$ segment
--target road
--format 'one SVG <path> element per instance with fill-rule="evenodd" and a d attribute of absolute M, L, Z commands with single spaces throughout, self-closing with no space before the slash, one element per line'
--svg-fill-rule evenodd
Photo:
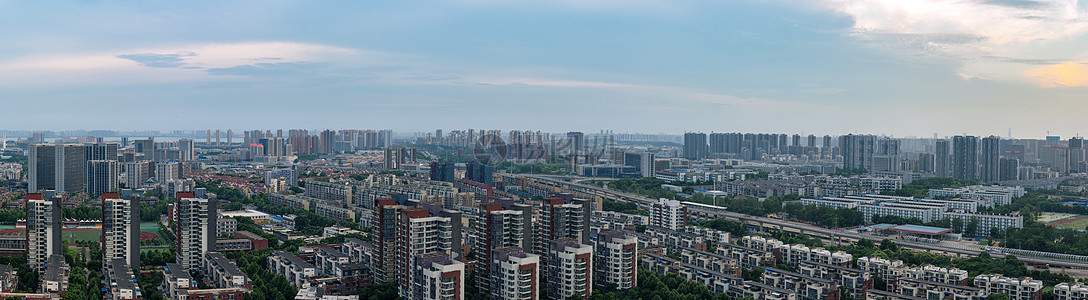
<path fill-rule="evenodd" d="M 862 239 L 866 239 L 878 243 L 888 237 L 846 232 L 807 224 L 770 218 L 747 215 L 720 210 L 689 206 L 689 212 L 705 216 L 709 218 L 719 218 L 742 222 L 758 228 L 785 230 L 813 235 L 831 240 L 847 240 L 851 242 Z M 568 176 L 537 175 L 519 175 L 546 181 L 585 193 L 599 196 L 620 202 L 634 202 L 641 208 L 648 208 L 657 199 L 610 190 L 604 188 L 565 181 Z M 983 250 L 961 243 L 945 242 L 934 244 L 913 242 L 899 239 L 895 242 L 902 247 L 921 250 L 934 251 L 971 256 L 978 256 Z M 1084 270 L 1088 270 L 1088 262 L 1070 261 L 1028 256 L 1017 256 L 1018 259 L 1027 263 L 1044 263 L 1062 270 L 1068 268 Z M 1005 256 L 1001 251 L 989 251 L 994 255 Z M 576 180 L 585 178 L 574 178 Z"/>

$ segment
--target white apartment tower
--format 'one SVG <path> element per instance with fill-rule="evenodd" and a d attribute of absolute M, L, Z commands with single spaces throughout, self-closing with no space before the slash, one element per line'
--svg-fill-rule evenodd
<path fill-rule="evenodd" d="M 39 275 L 45 271 L 50 255 L 62 255 L 61 231 L 62 219 L 60 201 L 44 200 L 42 194 L 27 194 L 26 212 L 27 218 L 27 245 L 29 266 L 38 270 Z"/>
<path fill-rule="evenodd" d="M 117 193 L 103 193 L 102 197 L 102 241 L 103 261 L 111 261 L 115 259 L 124 260 L 131 267 L 138 267 L 140 263 L 139 201 L 135 198 L 129 200 L 121 199 Z"/>
<path fill-rule="evenodd" d="M 216 203 L 207 199 L 196 198 L 193 192 L 179 192 L 177 196 L 179 199 L 177 203 L 177 216 L 176 229 L 178 248 L 176 252 L 177 258 L 177 263 L 188 270 L 202 270 L 204 253 L 215 251 L 215 244 L 217 220 Z"/>
<path fill-rule="evenodd" d="M 686 226 L 687 214 L 686 207 L 677 200 L 671 200 L 661 198 L 658 202 L 652 205 L 650 213 L 651 217 L 650 222 L 650 226 L 667 228 L 671 230 L 681 230 Z"/>

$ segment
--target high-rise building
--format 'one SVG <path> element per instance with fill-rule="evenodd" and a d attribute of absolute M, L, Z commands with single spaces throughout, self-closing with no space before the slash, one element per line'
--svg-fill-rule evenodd
<path fill-rule="evenodd" d="M 86 148 L 85 152 L 87 161 L 94 160 L 118 160 L 118 143 L 113 143 L 100 142 L 98 143 L 93 143 L 85 144 Z"/>
<path fill-rule="evenodd" d="M 129 162 L 125 163 L 125 184 L 126 188 L 137 188 L 144 184 L 151 176 L 150 170 L 151 162 L 147 161 L 137 161 L 135 162 Z"/>
<path fill-rule="evenodd" d="M 567 299 L 573 296 L 586 299 L 590 296 L 593 283 L 593 247 L 581 243 L 577 240 L 569 238 L 560 238 L 548 241 L 546 245 L 548 258 L 546 263 L 547 295 L 552 299 Z"/>
<path fill-rule="evenodd" d="M 258 144 L 260 144 L 262 148 L 263 155 L 270 156 L 287 156 L 286 147 L 282 138 L 276 138 L 271 137 L 265 138 L 258 139 Z"/>
<path fill-rule="evenodd" d="M 601 231 L 594 241 L 594 265 L 595 277 L 594 282 L 599 286 L 604 286 L 610 283 L 616 285 L 616 289 L 628 289 L 637 286 L 637 271 L 638 265 L 637 252 L 638 237 L 629 236 L 619 231 Z"/>
<path fill-rule="evenodd" d="M 840 148 L 840 152 L 843 158 L 843 168 L 848 169 L 869 171 L 873 171 L 873 158 L 876 138 L 872 135 L 858 135 L 851 134 L 839 137 Z"/>
<path fill-rule="evenodd" d="M 494 290 L 490 284 L 494 281 L 501 281 L 506 274 L 497 274 L 493 277 L 491 273 L 495 259 L 491 257 L 493 250 L 503 248 L 510 248 L 531 249 L 530 229 L 527 225 L 531 221 L 532 211 L 531 206 L 514 203 L 511 201 L 502 203 L 482 204 L 479 208 L 479 215 L 474 218 L 474 238 L 475 244 L 472 248 L 477 249 L 477 255 L 485 255 L 479 260 L 492 262 L 492 264 L 476 264 L 476 286 L 483 290 Z"/>
<path fill-rule="evenodd" d="M 156 163 L 155 170 L 155 177 L 158 182 L 164 184 L 170 182 L 179 180 L 178 176 L 179 174 L 179 163 L 175 161 L 170 161 L 168 162 L 160 162 Z"/>
<path fill-rule="evenodd" d="M 155 143 L 153 137 L 149 137 L 145 140 L 136 140 L 134 143 L 134 149 L 136 153 L 143 154 L 143 160 L 155 161 Z M 217 131 L 217 144 L 218 142 L 218 129 Z"/>
<path fill-rule="evenodd" d="M 406 293 L 400 294 L 403 299 L 410 300 L 431 300 L 464 299 L 466 274 L 464 263 L 451 259 L 444 253 L 432 253 L 414 255 L 411 264 L 411 281 L 402 282 L 406 287 Z"/>
<path fill-rule="evenodd" d="M 952 177 L 958 179 L 978 179 L 978 138 L 974 136 L 954 136 L 953 142 Z"/>
<path fill-rule="evenodd" d="M 792 143 L 790 144 L 793 146 L 801 146 L 801 135 L 797 134 L 794 134 L 791 139 Z"/>
<path fill-rule="evenodd" d="M 179 199 L 176 204 L 177 218 L 175 231 L 177 240 L 176 259 L 177 263 L 188 270 L 202 270 L 204 253 L 216 251 L 215 246 L 217 223 L 216 202 L 201 198 L 196 198 L 193 192 L 180 192 L 176 194 Z"/>
<path fill-rule="evenodd" d="M 589 230 L 589 226 L 584 217 L 586 212 L 582 205 L 567 201 L 563 198 L 547 198 L 542 200 L 541 207 L 538 211 L 540 224 L 536 228 L 534 240 L 536 249 L 535 254 L 544 255 L 546 241 L 566 237 L 572 238 L 581 241 L 583 232 Z"/>
<path fill-rule="evenodd" d="M 671 230 L 682 230 L 687 224 L 687 208 L 677 200 L 672 200 L 661 198 L 658 202 L 653 204 L 650 211 L 650 226 L 667 228 Z"/>
<path fill-rule="evenodd" d="M 406 299 L 433 299 L 422 292 L 418 284 L 423 283 L 427 285 L 432 276 L 420 272 L 420 268 L 429 269 L 435 267 L 433 264 L 460 270 L 461 277 L 459 286 L 463 287 L 463 278 L 464 265 L 458 261 L 450 260 L 450 254 L 454 247 L 452 236 L 461 234 L 454 231 L 451 217 L 432 216 L 428 210 L 422 209 L 407 209 L 399 211 L 396 227 L 396 247 L 394 255 L 396 262 L 396 277 L 400 287 L 400 295 Z M 461 296 L 453 299 L 459 299 L 463 297 L 463 288 L 458 292 Z"/>
<path fill-rule="evenodd" d="M 380 130 L 377 135 L 378 143 L 377 147 L 393 147 L 393 131 L 388 129 L 384 130 Z"/>
<path fill-rule="evenodd" d="M 133 197 L 129 199 L 121 199 L 117 193 L 104 193 L 101 195 L 102 203 L 102 241 L 103 261 L 111 261 L 115 259 L 124 260 L 129 266 L 137 268 L 140 264 L 140 213 L 138 197 Z"/>
<path fill-rule="evenodd" d="M 87 193 L 93 197 L 105 193 L 113 191 L 119 188 L 120 163 L 115 160 L 92 160 L 87 162 L 86 169 L 86 179 Z"/>
<path fill-rule="evenodd" d="M 52 144 L 34 144 L 30 146 L 28 161 L 28 193 L 35 193 L 45 190 L 54 190 L 56 182 L 55 174 L 56 164 L 56 145 Z"/>
<path fill-rule="evenodd" d="M 810 134 L 807 138 L 807 147 L 814 148 L 816 147 L 816 140 L 817 140 L 815 135 Z"/>
<path fill-rule="evenodd" d="M 52 199 L 44 199 L 43 194 L 38 193 L 26 194 L 26 210 L 27 222 L 26 227 L 27 255 L 29 266 L 37 270 L 40 276 L 47 268 L 47 261 L 51 255 L 63 255 L 61 229 L 63 221 L 61 203 Z"/>
<path fill-rule="evenodd" d="M 534 300 L 539 299 L 540 260 L 538 255 L 526 253 L 522 248 L 512 247 L 492 249 L 488 266 L 484 268 L 493 274 L 489 289 L 490 299 L 513 300 Z M 476 274 L 477 278 L 481 275 Z"/>
<path fill-rule="evenodd" d="M 190 161 L 194 160 L 195 156 L 194 147 L 194 141 L 190 139 L 186 139 L 182 138 L 184 139 L 179 139 L 179 147 L 181 154 L 180 160 L 186 161 Z"/>
<path fill-rule="evenodd" d="M 1000 158 L 999 163 L 999 180 L 1003 181 L 1010 180 L 1019 180 L 1019 166 L 1020 168 L 1019 160 L 1014 158 Z"/>
<path fill-rule="evenodd" d="M 65 144 L 61 145 L 56 145 L 55 164 L 56 167 L 54 172 L 56 181 L 55 188 L 57 192 L 80 192 L 85 190 L 86 186 L 86 153 L 87 147 L 80 144 Z"/>
<path fill-rule="evenodd" d="M 325 154 L 329 154 L 336 153 L 334 149 L 336 144 L 336 132 L 331 130 L 325 130 L 320 133 L 320 153 Z"/>
<path fill-rule="evenodd" d="M 1085 159 L 1086 153 L 1084 147 L 1084 139 L 1081 137 L 1071 137 L 1068 142 L 1068 150 L 1069 154 L 1068 157 L 1070 169 L 1071 172 L 1084 172 L 1088 171 L 1088 166 Z"/>
<path fill-rule="evenodd" d="M 629 152 L 625 154 L 624 163 L 625 165 L 634 167 L 638 173 L 640 177 L 653 177 L 655 174 L 655 156 L 653 153 L 645 152 Z"/>
<path fill-rule="evenodd" d="M 453 182 L 458 180 L 455 177 L 455 167 L 453 163 L 447 162 L 431 162 L 430 171 L 430 179 L 436 181 Z"/>
<path fill-rule="evenodd" d="M 951 159 L 949 143 L 947 140 L 939 139 L 935 143 L 935 155 L 934 159 L 935 163 L 935 174 L 939 177 L 951 177 Z"/>
<path fill-rule="evenodd" d="M 585 150 L 586 150 L 584 134 L 581 132 L 568 132 L 566 135 L 569 141 L 569 154 L 576 155 L 580 155 L 585 154 Z"/>
<path fill-rule="evenodd" d="M 695 160 L 703 159 L 707 157 L 708 153 L 707 135 L 704 133 L 699 133 L 689 132 L 684 134 L 684 138 L 683 157 L 688 159 Z"/>
<path fill-rule="evenodd" d="M 1000 137 L 992 135 L 982 139 L 981 143 L 979 159 L 979 180 L 984 183 L 989 183 L 1000 180 L 1000 167 L 999 162 L 1001 151 L 999 150 L 1000 146 Z"/>
<path fill-rule="evenodd" d="M 1039 157 L 1040 161 L 1050 166 L 1052 170 L 1062 173 L 1069 172 L 1070 168 L 1069 163 L 1069 149 L 1060 144 L 1058 145 L 1045 145 L 1039 147 Z"/>
<path fill-rule="evenodd" d="M 378 252 L 372 268 L 375 283 L 391 282 L 396 280 L 396 260 L 394 254 L 396 250 L 398 216 L 400 215 L 400 211 L 409 209 L 409 206 L 398 205 L 394 199 L 376 199 L 374 206 L 374 216 L 372 221 L 375 225 L 372 229 L 375 242 Z"/>
<path fill-rule="evenodd" d="M 488 185 L 494 185 L 494 167 L 477 161 L 466 163 L 466 173 L 465 177 L 470 180 Z"/>

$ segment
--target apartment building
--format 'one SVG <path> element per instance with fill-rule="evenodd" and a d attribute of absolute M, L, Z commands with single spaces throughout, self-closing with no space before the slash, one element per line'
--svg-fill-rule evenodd
<path fill-rule="evenodd" d="M 1082 282 L 1075 282 L 1071 283 L 1063 283 L 1057 284 L 1054 288 L 1054 296 L 1055 300 L 1073 300 L 1088 299 L 1088 285 Z"/>
<path fill-rule="evenodd" d="M 845 292 L 852 296 L 855 299 L 863 299 L 867 291 L 873 288 L 874 281 L 872 275 L 865 271 L 839 265 L 834 265 L 809 261 L 801 262 L 798 268 L 798 273 L 804 275 L 833 281 Z"/>
<path fill-rule="evenodd" d="M 531 300 L 540 299 L 539 290 L 540 264 L 539 256 L 525 252 L 523 249 L 515 247 L 503 247 L 492 250 L 489 272 L 491 278 L 488 290 L 491 299 L 514 300 Z"/>
<path fill-rule="evenodd" d="M 207 267 L 205 273 L 208 279 L 213 282 L 215 287 L 220 288 L 233 288 L 240 287 L 248 289 L 252 288 L 252 284 L 248 276 L 222 254 L 218 252 L 210 252 L 205 255 Z"/>
<path fill-rule="evenodd" d="M 987 298 L 989 294 L 984 290 L 980 288 L 961 285 L 948 284 L 939 282 L 911 279 L 901 279 L 896 287 L 896 291 L 899 295 L 931 299 L 962 300 L 982 300 Z"/>
<path fill-rule="evenodd" d="M 141 294 L 136 282 L 136 278 L 129 265 L 122 259 L 112 259 L 105 268 L 108 273 L 104 274 L 107 279 L 105 294 L 102 298 L 113 300 L 132 300 L 141 299 Z"/>
<path fill-rule="evenodd" d="M 618 231 L 605 231 L 599 233 L 593 238 L 594 244 L 594 281 L 597 286 L 604 286 L 609 283 L 615 284 L 617 289 L 626 289 L 635 287 L 637 283 L 637 250 L 638 242 L 636 237 L 627 235 Z"/>
<path fill-rule="evenodd" d="M 1022 186 L 1012 187 L 992 185 L 991 186 L 981 185 L 974 185 L 965 187 L 955 188 L 929 189 L 929 198 L 945 198 L 956 197 L 966 199 L 971 199 L 982 200 L 982 204 L 987 207 L 1007 205 L 1012 203 L 1013 198 L 1022 197 L 1026 193 Z"/>
<path fill-rule="evenodd" d="M 593 284 L 593 246 L 582 244 L 572 238 L 560 238 L 547 241 L 547 253 L 549 257 L 547 261 L 547 295 L 553 299 L 566 299 L 572 296 L 589 297 Z"/>
<path fill-rule="evenodd" d="M 1043 283 L 1039 280 L 1035 280 L 1029 277 L 1015 278 L 1006 277 L 998 274 L 985 274 L 974 277 L 974 286 L 981 288 L 988 294 L 1004 294 L 1008 295 L 1010 300 L 1041 300 L 1042 296 Z M 1057 288 L 1055 288 L 1055 296 L 1057 296 Z"/>
<path fill-rule="evenodd" d="M 671 230 L 683 230 L 687 223 L 687 209 L 680 201 L 661 198 L 650 207 L 650 226 L 667 228 Z"/>
<path fill-rule="evenodd" d="M 44 293 L 62 293 L 68 291 L 68 281 L 70 268 L 63 255 L 52 254 L 48 257 L 47 261 L 48 267 L 46 268 L 41 276 L 41 285 L 40 290 Z"/>
<path fill-rule="evenodd" d="M 446 253 L 432 253 L 416 255 L 413 259 L 409 284 L 409 291 L 401 296 L 409 300 L 431 300 L 464 299 L 465 285 L 465 266 L 462 262 L 450 259 Z"/>
<path fill-rule="evenodd" d="M 36 269 L 41 276 L 46 270 L 47 263 L 51 255 L 63 255 L 61 230 L 62 218 L 61 201 L 43 200 L 43 194 L 26 194 L 26 214 L 27 218 L 26 229 L 26 239 L 28 263 L 30 267 Z"/>
<path fill-rule="evenodd" d="M 129 199 L 121 199 L 117 193 L 104 193 L 101 195 L 102 201 L 102 241 L 103 261 L 111 261 L 115 259 L 125 260 L 129 266 L 140 267 L 140 256 L 139 201 L 137 196 Z"/>
<path fill-rule="evenodd" d="M 838 285 L 833 281 L 815 277 L 807 276 L 799 273 L 791 272 L 773 268 L 767 268 L 762 275 L 762 283 L 767 285 L 786 290 L 796 293 L 798 298 L 802 299 L 825 300 L 835 300 L 839 299 L 839 292 Z"/>
<path fill-rule="evenodd" d="M 680 261 L 689 264 L 697 266 L 717 272 L 734 276 L 741 276 L 741 267 L 738 260 L 727 256 L 695 249 L 683 249 L 680 253 Z"/>
<path fill-rule="evenodd" d="M 305 181 L 304 188 L 304 195 L 310 197 L 322 200 L 331 201 L 345 205 L 354 204 L 353 200 L 353 186 L 349 185 L 315 180 L 310 179 Z"/>
<path fill-rule="evenodd" d="M 204 254 L 215 251 L 216 228 L 217 224 L 216 201 L 211 201 L 207 199 L 195 198 L 193 193 L 178 193 L 177 212 L 176 231 L 178 248 L 176 254 L 178 263 L 188 270 L 203 270 Z"/>
<path fill-rule="evenodd" d="M 307 279 L 318 276 L 317 269 L 313 264 L 309 263 L 290 253 L 283 251 L 276 251 L 274 254 L 268 257 L 268 265 L 270 270 L 275 274 L 284 275 L 289 283 L 296 287 L 302 287 L 307 281 Z"/>

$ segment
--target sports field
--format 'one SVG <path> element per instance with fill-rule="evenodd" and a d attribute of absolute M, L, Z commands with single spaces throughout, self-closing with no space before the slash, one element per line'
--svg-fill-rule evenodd
<path fill-rule="evenodd" d="M 72 243 L 79 241 L 101 241 L 101 229 L 62 229 L 62 236 L 65 242 Z"/>
<path fill-rule="evenodd" d="M 1063 213 L 1047 212 L 1042 212 L 1038 217 L 1037 221 L 1045 224 L 1049 224 L 1055 222 L 1062 221 L 1062 220 L 1077 216 L 1076 214 Z"/>
<path fill-rule="evenodd" d="M 1068 218 L 1052 223 L 1048 223 L 1047 226 L 1052 226 L 1057 228 L 1074 229 L 1085 230 L 1088 225 L 1088 215 L 1079 215 L 1077 216 Z"/>

